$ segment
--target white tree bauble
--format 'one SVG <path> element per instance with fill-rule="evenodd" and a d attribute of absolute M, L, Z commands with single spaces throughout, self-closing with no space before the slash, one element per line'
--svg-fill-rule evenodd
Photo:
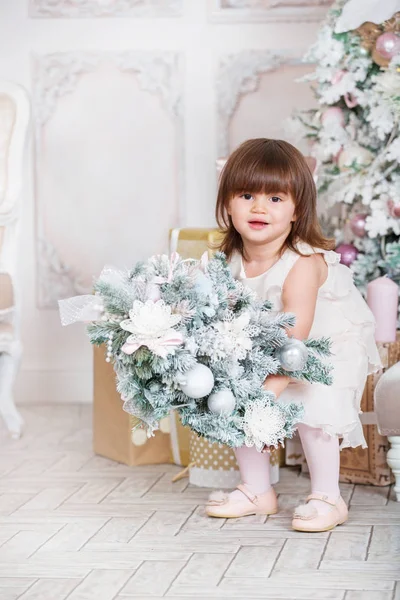
<path fill-rule="evenodd" d="M 198 399 L 209 395 L 214 385 L 214 377 L 212 371 L 206 366 L 198 362 L 192 369 L 185 373 L 178 376 L 177 380 L 180 388 L 184 394 L 191 398 Z"/>
<path fill-rule="evenodd" d="M 218 415 L 227 414 L 231 414 L 235 408 L 236 404 L 236 399 L 231 390 L 227 389 L 223 389 L 210 395 L 208 399 L 208 407 L 211 412 Z"/>
<path fill-rule="evenodd" d="M 131 440 L 134 446 L 141 446 L 145 444 L 147 442 L 148 438 L 145 430 L 143 429 L 137 429 L 132 432 L 131 436 Z"/>
<path fill-rule="evenodd" d="M 353 145 L 343 150 L 340 154 L 338 158 L 338 165 L 341 170 L 348 170 L 354 162 L 357 166 L 368 165 L 372 162 L 373 154 L 369 150 L 358 145 Z"/>
<path fill-rule="evenodd" d="M 307 361 L 308 354 L 308 350 L 304 343 L 299 340 L 293 338 L 288 340 L 285 344 L 278 349 L 275 354 L 279 361 L 282 367 L 286 371 L 294 371 L 303 370 Z"/>
<path fill-rule="evenodd" d="M 171 417 L 165 417 L 159 421 L 159 428 L 162 433 L 169 434 L 171 433 L 170 418 Z"/>

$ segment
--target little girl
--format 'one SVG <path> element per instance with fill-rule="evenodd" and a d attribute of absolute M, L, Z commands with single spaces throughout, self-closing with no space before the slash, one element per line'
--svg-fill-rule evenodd
<path fill-rule="evenodd" d="M 351 271 L 340 263 L 340 255 L 332 251 L 333 243 L 323 236 L 316 215 L 316 189 L 312 174 L 302 154 L 287 142 L 268 139 L 253 139 L 245 142 L 231 155 L 222 171 L 216 208 L 217 222 L 226 233 L 220 249 L 227 255 L 234 276 L 273 304 L 273 310 L 290 312 L 296 314 L 296 323 L 289 334 L 299 339 L 329 337 L 332 343 L 333 385 L 309 384 L 278 375 L 267 377 L 263 387 L 275 394 L 278 402 L 287 403 L 295 401 L 303 404 L 305 411 L 298 429 L 310 473 L 311 491 L 305 504 L 295 508 L 292 525 L 295 530 L 314 532 L 329 530 L 347 520 L 348 512 L 339 490 L 340 449 L 366 445 L 359 417 L 361 399 L 367 375 L 379 369 L 381 364 L 374 338 L 374 317 L 353 283 Z M 276 494 L 269 482 L 269 452 L 259 453 L 255 448 L 240 447 L 235 452 L 243 483 L 231 495 L 211 496 L 206 508 L 208 516 L 227 518 L 256 514 L 274 514 L 278 510 Z"/>

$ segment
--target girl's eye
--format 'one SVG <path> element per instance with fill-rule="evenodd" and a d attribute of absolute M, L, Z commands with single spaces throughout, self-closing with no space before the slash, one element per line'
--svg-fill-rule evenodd
<path fill-rule="evenodd" d="M 240 196 L 246 200 L 251 200 L 252 198 L 252 194 L 248 193 L 245 193 Z"/>
<path fill-rule="evenodd" d="M 277 203 L 281 202 L 281 198 L 277 197 L 278 196 L 274 196 L 270 198 L 271 202 L 276 203 Z"/>

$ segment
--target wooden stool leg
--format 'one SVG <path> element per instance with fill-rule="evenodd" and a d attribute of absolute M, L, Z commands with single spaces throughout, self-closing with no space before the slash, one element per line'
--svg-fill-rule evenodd
<path fill-rule="evenodd" d="M 388 439 L 391 445 L 387 455 L 387 462 L 393 473 L 395 478 L 394 490 L 395 492 L 397 501 L 400 502 L 400 436 L 389 436 Z"/>

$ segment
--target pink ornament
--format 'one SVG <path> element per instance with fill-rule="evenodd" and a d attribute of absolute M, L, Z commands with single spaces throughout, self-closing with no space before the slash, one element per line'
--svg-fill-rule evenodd
<path fill-rule="evenodd" d="M 338 107 L 330 107 L 324 111 L 321 117 L 321 121 L 323 124 L 328 123 L 337 124 L 343 127 L 345 123 L 344 111 Z"/>
<path fill-rule="evenodd" d="M 399 294 L 399 287 L 392 280 L 385 276 L 370 282 L 367 286 L 367 302 L 375 318 L 376 322 L 375 339 L 380 342 L 392 342 L 396 340 L 397 319 Z"/>
<path fill-rule="evenodd" d="M 391 60 L 395 56 L 400 53 L 400 37 L 393 32 L 386 32 L 379 36 L 376 41 L 376 50 L 384 59 Z"/>
<path fill-rule="evenodd" d="M 334 85 L 340 82 L 345 74 L 347 72 L 343 70 L 338 70 L 334 75 L 331 80 L 332 85 Z"/>
<path fill-rule="evenodd" d="M 345 102 L 348 108 L 350 108 L 350 109 L 355 107 L 358 105 L 358 101 L 352 93 L 346 93 L 344 97 Z"/>
<path fill-rule="evenodd" d="M 345 265 L 349 267 L 354 261 L 356 259 L 359 252 L 355 246 L 351 244 L 341 244 L 336 248 L 336 252 L 341 255 L 340 262 Z"/>
<path fill-rule="evenodd" d="M 355 214 L 350 221 L 350 227 L 352 232 L 358 237 L 364 237 L 365 233 L 366 233 L 365 229 L 366 225 L 366 219 L 367 215 L 365 214 Z"/>
<path fill-rule="evenodd" d="M 389 200 L 387 201 L 387 205 L 389 212 L 390 216 L 391 216 L 394 218 L 399 218 L 400 216 L 400 204 L 395 204 L 393 200 Z"/>

